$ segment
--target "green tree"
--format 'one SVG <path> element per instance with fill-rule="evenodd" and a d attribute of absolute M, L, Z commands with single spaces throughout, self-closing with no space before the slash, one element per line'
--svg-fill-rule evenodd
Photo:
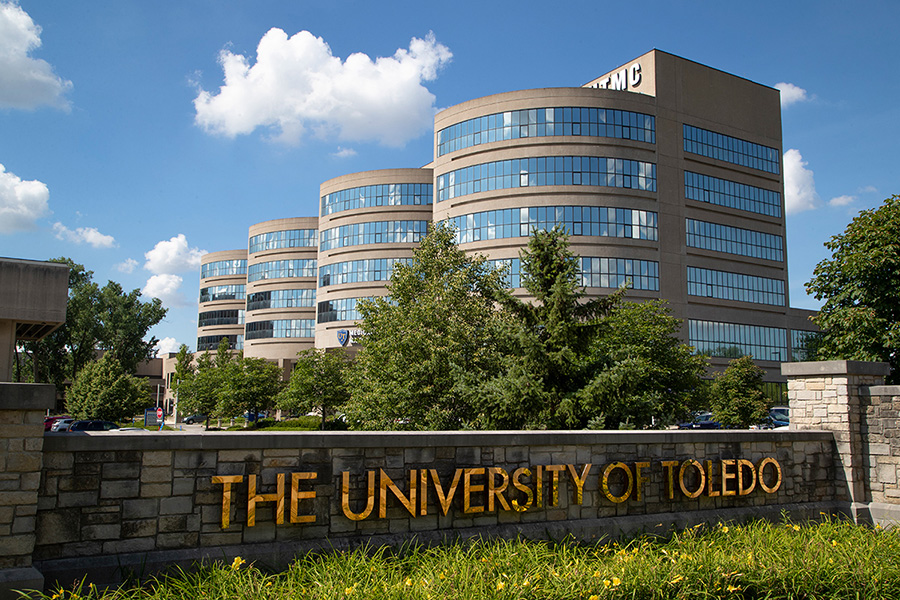
<path fill-rule="evenodd" d="M 843 233 L 832 237 L 825 245 L 832 253 L 832 258 L 821 261 L 815 268 L 813 279 L 806 284 L 807 291 L 817 299 L 825 301 L 818 314 L 812 319 L 824 332 L 817 355 L 823 359 L 848 359 L 889 362 L 892 368 L 888 383 L 900 383 L 900 196 L 894 195 L 878 208 L 864 211 L 854 218 Z"/>
<path fill-rule="evenodd" d="M 99 322 L 99 329 L 96 342 L 99 347 L 114 355 L 126 371 L 134 372 L 139 362 L 152 358 L 155 354 L 154 348 L 159 340 L 153 335 L 145 342 L 144 338 L 151 327 L 160 322 L 165 316 L 167 311 L 159 298 L 153 298 L 148 302 L 141 301 L 141 292 L 137 288 L 126 294 L 119 283 L 110 281 L 100 290 L 96 316 Z"/>
<path fill-rule="evenodd" d="M 271 408 L 282 387 L 281 371 L 277 365 L 261 358 L 251 358 L 238 356 L 226 361 L 222 366 L 217 365 L 216 369 L 221 371 L 222 379 L 222 386 L 219 391 L 215 413 L 222 417 L 230 417 L 246 412 L 256 413 Z"/>
<path fill-rule="evenodd" d="M 66 410 L 76 417 L 82 419 L 88 418 L 118 421 L 130 418 L 139 413 L 151 403 L 149 391 L 141 380 L 127 373 L 113 355 L 105 354 L 101 359 L 90 363 L 83 368 L 72 385 L 66 400 Z"/>
<path fill-rule="evenodd" d="M 711 409 L 715 419 L 727 427 L 748 428 L 753 425 L 763 422 L 768 414 L 769 401 L 764 392 L 763 378 L 765 372 L 754 363 L 750 355 L 731 360 L 725 372 L 716 376 L 711 386 L 710 393 Z"/>
<path fill-rule="evenodd" d="M 389 297 L 360 301 L 362 343 L 349 384 L 352 399 L 345 408 L 351 426 L 369 429 L 457 429 L 472 420 L 475 416 L 458 385 L 463 376 L 485 380 L 497 367 L 499 362 L 495 302 L 503 293 L 502 274 L 491 268 L 483 257 L 467 255 L 456 246 L 454 231 L 444 223 L 431 226 L 409 265 L 395 264 L 388 288 Z"/>
<path fill-rule="evenodd" d="M 196 362 L 196 368 L 188 359 L 187 346 L 180 348 L 176 371 L 178 400 L 179 408 L 183 414 L 206 414 L 206 427 L 209 428 L 210 417 L 223 416 L 218 411 L 222 390 L 225 384 L 225 368 L 233 360 L 227 336 L 220 343 L 214 356 L 207 351 L 200 355 Z M 234 412 L 226 416 L 234 416 Z M 179 379 L 179 367 L 181 372 Z"/>
<path fill-rule="evenodd" d="M 279 395 L 278 408 L 291 412 L 300 411 L 306 413 L 316 409 L 321 412 L 323 430 L 325 429 L 327 417 L 350 399 L 346 381 L 346 376 L 349 366 L 346 354 L 342 350 L 328 352 L 323 350 L 311 349 L 299 353 L 297 362 L 291 374 L 288 384 Z"/>

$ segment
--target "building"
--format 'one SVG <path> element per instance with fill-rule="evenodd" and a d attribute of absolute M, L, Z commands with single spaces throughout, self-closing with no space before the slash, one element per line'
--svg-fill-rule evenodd
<path fill-rule="evenodd" d="M 684 321 L 683 338 L 720 367 L 733 357 L 750 353 L 775 382 L 781 379 L 777 366 L 802 352 L 804 337 L 816 328 L 807 320 L 811 312 L 790 308 L 785 237 L 780 96 L 777 90 L 655 49 L 579 87 L 522 90 L 473 99 L 436 114 L 433 158 L 424 168 L 371 171 L 336 178 L 321 184 L 319 219 L 284 219 L 251 226 L 249 249 L 206 255 L 202 266 L 198 350 L 212 349 L 225 335 L 248 354 L 280 361 L 286 370 L 299 349 L 352 346 L 357 299 L 383 295 L 393 265 L 409 258 L 431 221 L 448 221 L 457 228 L 460 247 L 509 266 L 509 284 L 521 297 L 518 257 L 532 229 L 564 224 L 571 235 L 571 249 L 581 260 L 582 282 L 590 296 L 605 295 L 628 281 L 630 299 L 666 299 L 675 316 Z M 257 304 L 255 294 L 274 294 L 278 289 L 282 304 Z"/>

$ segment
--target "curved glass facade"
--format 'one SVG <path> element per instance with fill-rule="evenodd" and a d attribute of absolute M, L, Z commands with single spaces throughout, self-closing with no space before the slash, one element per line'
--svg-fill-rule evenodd
<path fill-rule="evenodd" d="M 655 143 L 655 116 L 623 110 L 585 107 L 553 107 L 507 111 L 466 120 L 438 131 L 437 156 L 482 144 L 513 139 L 554 136 L 582 136 L 605 137 Z"/>
<path fill-rule="evenodd" d="M 563 225 L 569 235 L 629 238 L 656 241 L 658 237 L 657 216 L 655 212 L 629 209 L 583 206 L 559 206 L 555 207 L 537 207 L 488 211 L 464 215 L 448 219 L 449 223 L 457 229 L 456 240 L 459 244 L 479 241 L 517 237 L 528 237 L 533 229 L 548 230 L 557 225 Z"/>
<path fill-rule="evenodd" d="M 731 300 L 778 306 L 785 306 L 785 286 L 784 281 L 776 279 L 760 277 L 688 266 L 687 271 L 688 294 L 693 296 L 711 298 Z"/>
<path fill-rule="evenodd" d="M 749 355 L 758 360 L 785 362 L 789 360 L 787 348 L 787 333 L 785 329 L 780 328 L 695 320 L 688 320 L 689 331 L 688 342 L 699 353 L 715 357 L 734 358 Z"/>
<path fill-rule="evenodd" d="M 579 265 L 579 285 L 584 287 L 617 288 L 626 283 L 630 283 L 631 289 L 640 290 L 659 291 L 659 285 L 658 262 L 652 261 L 595 257 L 578 257 Z M 490 260 L 486 263 L 496 269 L 506 265 L 505 283 L 509 288 L 521 288 L 521 262 L 519 258 Z"/>
<path fill-rule="evenodd" d="M 780 153 L 777 149 L 689 125 L 684 123 L 683 128 L 684 151 L 719 160 L 775 174 L 780 173 Z"/>
<path fill-rule="evenodd" d="M 275 290 L 256 292 L 251 293 L 247 299 L 247 311 L 275 308 L 315 307 L 316 289 L 286 289 L 284 290 Z"/>
<path fill-rule="evenodd" d="M 245 297 L 245 290 L 246 286 L 241 284 L 213 286 L 200 289 L 200 295 L 199 302 L 202 303 L 213 301 L 236 300 L 243 300 Z"/>
<path fill-rule="evenodd" d="M 579 156 L 559 156 L 555 157 L 540 157 L 506 160 L 480 164 L 448 172 L 437 177 L 437 202 L 484 191 L 552 185 L 608 187 L 656 191 L 656 165 L 652 163 L 625 159 Z"/>
<path fill-rule="evenodd" d="M 321 197 L 321 215 L 323 216 L 342 211 L 368 207 L 408 205 L 431 205 L 433 198 L 433 184 L 427 183 L 398 183 L 373 185 L 350 188 L 331 193 Z"/>
<path fill-rule="evenodd" d="M 315 334 L 315 323 L 313 319 L 287 319 L 285 320 L 272 320 L 248 322 L 246 325 L 246 340 L 272 338 L 313 338 Z"/>
<path fill-rule="evenodd" d="M 337 321 L 354 321 L 362 319 L 356 306 L 359 300 L 369 298 L 347 298 L 320 302 L 319 301 L 317 311 L 317 323 L 325 323 Z"/>
<path fill-rule="evenodd" d="M 380 281 L 386 281 L 390 279 L 394 265 L 398 263 L 409 264 L 412 260 L 408 258 L 381 258 L 341 262 L 323 266 L 319 268 L 319 287 L 341 284 Z"/>
<path fill-rule="evenodd" d="M 394 243 L 419 243 L 426 233 L 429 221 L 381 221 L 346 225 L 326 230 L 320 232 L 320 250 L 327 250 L 350 246 L 371 244 Z"/>
<path fill-rule="evenodd" d="M 247 273 L 247 259 L 240 259 L 238 260 L 230 260 L 216 261 L 201 265 L 201 279 L 218 276 L 243 275 Z"/>
<path fill-rule="evenodd" d="M 698 220 L 686 219 L 687 246 L 697 248 L 781 262 L 783 261 L 783 241 L 780 236 Z"/>
<path fill-rule="evenodd" d="M 696 173 L 685 171 L 685 197 L 689 199 L 775 217 L 781 217 L 781 194 L 778 192 Z"/>
<path fill-rule="evenodd" d="M 244 335 L 238 334 L 236 335 L 222 335 L 204 336 L 198 337 L 197 344 L 197 352 L 214 351 L 225 337 L 229 339 L 229 349 L 236 350 L 243 350 Z"/>
<path fill-rule="evenodd" d="M 295 229 L 293 230 L 285 230 L 265 233 L 254 236 L 249 239 L 249 253 L 251 254 L 266 250 L 285 248 L 308 247 L 315 247 L 317 242 L 317 229 Z"/>
<path fill-rule="evenodd" d="M 293 259 L 291 260 L 281 260 L 265 262 L 251 265 L 248 272 L 248 282 L 254 282 L 260 280 L 267 280 L 285 278 L 316 277 L 317 259 Z"/>
<path fill-rule="evenodd" d="M 198 317 L 198 327 L 202 327 L 222 325 L 236 325 L 244 323 L 245 311 L 240 309 L 232 310 L 220 310 L 201 312 Z"/>

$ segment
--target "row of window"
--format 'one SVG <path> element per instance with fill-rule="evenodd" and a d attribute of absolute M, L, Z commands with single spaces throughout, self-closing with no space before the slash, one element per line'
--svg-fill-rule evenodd
<path fill-rule="evenodd" d="M 554 107 L 516 110 L 488 115 L 466 120 L 438 131 L 437 156 L 482 144 L 512 139 L 551 136 L 582 136 L 605 137 L 655 143 L 655 116 L 614 109 L 579 107 Z"/>
<path fill-rule="evenodd" d="M 316 273 L 317 263 L 316 259 L 291 259 L 285 260 L 270 261 L 256 264 L 249 266 L 248 278 L 248 282 L 273 279 L 307 277 L 315 277 Z"/>
<path fill-rule="evenodd" d="M 431 205 L 433 198 L 433 185 L 429 183 L 395 183 L 363 186 L 345 189 L 325 195 L 321 197 L 321 212 L 323 216 L 342 211 L 367 207 L 407 205 Z"/>
<path fill-rule="evenodd" d="M 632 289 L 658 291 L 659 287 L 658 263 L 654 261 L 593 257 L 579 257 L 579 285 L 584 287 L 617 288 L 627 283 Z M 521 288 L 521 262 L 519 258 L 511 259 L 497 259 L 486 261 L 494 269 L 505 267 L 504 284 L 510 288 Z"/>
<path fill-rule="evenodd" d="M 325 323 L 337 321 L 356 321 L 362 318 L 357 308 L 358 301 L 364 298 L 346 298 L 320 302 L 319 301 L 317 309 L 317 323 Z"/>
<path fill-rule="evenodd" d="M 246 325 L 246 339 L 250 340 L 254 339 L 277 338 L 315 338 L 315 321 L 312 319 L 284 319 L 282 320 L 273 320 L 249 322 Z"/>
<path fill-rule="evenodd" d="M 349 261 L 331 264 L 319 268 L 319 287 L 325 287 L 331 285 L 379 281 L 386 281 L 390 279 L 395 263 L 408 264 L 412 261 L 408 258 L 381 258 L 379 259 L 370 259 Z"/>
<path fill-rule="evenodd" d="M 197 338 L 197 352 L 215 351 L 223 339 L 228 338 L 229 344 L 229 349 L 234 350 L 243 350 L 244 335 L 238 334 L 236 335 L 224 335 L 202 336 Z"/>
<path fill-rule="evenodd" d="M 654 241 L 658 239 L 657 216 L 655 212 L 630 209 L 582 206 L 553 206 L 495 210 L 463 215 L 449 219 L 449 223 L 457 229 L 456 241 L 461 244 L 487 240 L 529 236 L 534 229 L 547 230 L 561 224 L 569 235 L 630 238 Z"/>
<path fill-rule="evenodd" d="M 225 325 L 233 325 L 244 324 L 245 311 L 241 309 L 234 309 L 232 310 L 219 310 L 200 312 L 198 318 L 198 327 L 203 327 Z"/>
<path fill-rule="evenodd" d="M 437 202 L 484 191 L 540 186 L 597 186 L 656 191 L 656 164 L 626 159 L 579 156 L 559 156 L 555 157 L 537 157 L 497 161 L 475 165 L 445 173 L 437 177 Z"/>
<path fill-rule="evenodd" d="M 264 291 L 251 293 L 247 299 L 247 311 L 275 308 L 290 308 L 315 307 L 316 289 L 310 288 L 308 289 L 288 289 Z"/>
<path fill-rule="evenodd" d="M 809 360 L 809 347 L 813 340 L 817 340 L 822 333 L 813 331 L 791 330 L 791 335 L 792 361 L 804 361 Z"/>
<path fill-rule="evenodd" d="M 684 151 L 774 174 L 780 173 L 780 153 L 778 149 L 751 142 L 689 125 L 683 124 L 683 137 Z"/>
<path fill-rule="evenodd" d="M 327 250 L 356 245 L 390 243 L 419 243 L 426 233 L 429 221 L 382 221 L 345 225 L 320 232 L 320 250 Z"/>
<path fill-rule="evenodd" d="M 294 230 L 285 230 L 265 233 L 254 236 L 249 239 L 249 253 L 251 254 L 265 250 L 270 250 L 284 248 L 311 247 L 315 247 L 317 242 L 317 229 L 296 229 Z"/>
<path fill-rule="evenodd" d="M 779 306 L 785 306 L 785 286 L 783 280 L 747 275 L 742 274 L 687 266 L 687 274 L 688 294 L 694 296 L 738 301 Z"/>
<path fill-rule="evenodd" d="M 212 286 L 200 289 L 200 295 L 199 302 L 201 303 L 214 301 L 241 300 L 245 299 L 245 285 L 241 284 L 234 284 L 232 285 Z"/>
<path fill-rule="evenodd" d="M 220 276 L 239 275 L 243 275 L 247 273 L 247 259 L 241 259 L 239 260 L 231 260 L 215 261 L 201 265 L 201 279 Z"/>
<path fill-rule="evenodd" d="M 697 248 L 781 262 L 783 258 L 783 241 L 781 237 L 756 231 L 686 218 L 687 246 Z"/>
<path fill-rule="evenodd" d="M 688 342 L 699 353 L 715 357 L 736 358 L 749 355 L 758 360 L 777 361 L 784 362 L 788 360 L 787 337 L 786 329 L 780 328 L 696 320 L 690 319 L 688 323 Z"/>
<path fill-rule="evenodd" d="M 685 197 L 689 199 L 775 217 L 781 217 L 781 194 L 778 192 L 696 173 L 685 171 Z"/>

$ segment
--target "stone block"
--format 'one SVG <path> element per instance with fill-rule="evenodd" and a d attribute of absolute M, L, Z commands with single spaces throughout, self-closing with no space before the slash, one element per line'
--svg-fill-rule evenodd
<path fill-rule="evenodd" d="M 124 520 L 121 524 L 121 536 L 123 539 L 154 536 L 157 532 L 157 527 L 158 519 L 140 519 L 138 520 Z"/>
<path fill-rule="evenodd" d="M 173 479 L 172 486 L 172 494 L 176 496 L 187 495 L 193 495 L 196 478 L 192 477 L 177 477 Z"/>
<path fill-rule="evenodd" d="M 167 549 L 190 548 L 197 547 L 199 540 L 199 532 L 186 532 L 184 533 L 174 533 L 160 534 L 156 536 L 157 545 L 157 549 Z"/>
<path fill-rule="evenodd" d="M 57 497 L 57 504 L 60 508 L 94 506 L 98 505 L 98 497 L 99 491 L 95 491 L 79 492 L 60 492 Z"/>
<path fill-rule="evenodd" d="M 164 498 L 160 499 L 159 513 L 160 515 L 183 514 L 188 514 L 194 511 L 193 500 L 191 496 L 172 496 L 174 497 Z"/>
<path fill-rule="evenodd" d="M 214 451 L 176 451 L 174 458 L 174 468 L 185 469 L 215 468 L 217 464 L 217 453 Z"/>
<path fill-rule="evenodd" d="M 140 499 L 127 499 L 122 502 L 122 519 L 130 519 L 155 518 L 159 513 L 159 499 L 151 498 L 142 498 Z"/>
<path fill-rule="evenodd" d="M 36 526 L 36 538 L 38 543 L 42 545 L 53 544 L 58 544 L 77 541 L 80 537 L 79 525 L 80 515 L 78 509 L 65 509 L 49 512 L 42 512 L 38 514 Z"/>
<path fill-rule="evenodd" d="M 222 450 L 218 452 L 218 463 L 227 462 L 258 462 L 261 458 L 262 450 Z"/>
<path fill-rule="evenodd" d="M 102 465 L 102 477 L 105 479 L 137 479 L 141 473 L 141 462 L 115 462 Z"/>
<path fill-rule="evenodd" d="M 23 452 L 11 453 L 7 456 L 6 463 L 6 470 L 9 472 L 16 472 L 20 473 L 27 472 L 40 472 L 42 465 L 42 457 L 40 453 L 36 452 Z"/>
<path fill-rule="evenodd" d="M 102 549 L 103 554 L 110 555 L 114 555 L 123 553 L 140 552 L 149 552 L 155 549 L 155 539 L 148 537 L 142 537 L 140 538 L 115 540 L 103 542 Z"/>
<path fill-rule="evenodd" d="M 186 515 L 176 515 L 174 516 L 161 516 L 158 520 L 158 528 L 160 533 L 169 533 L 187 531 L 187 519 Z"/>
<path fill-rule="evenodd" d="M 141 497 L 148 498 L 154 498 L 167 497 L 171 496 L 172 487 L 171 483 L 146 483 L 141 485 Z"/>
<path fill-rule="evenodd" d="M 123 498 L 133 498 L 138 496 L 140 492 L 140 482 L 136 480 L 113 480 L 111 481 L 103 481 L 101 484 L 100 497 L 105 499 L 110 498 L 122 499 Z"/>
<path fill-rule="evenodd" d="M 160 483 L 171 482 L 173 475 L 171 467 L 159 467 L 153 466 L 149 467 L 145 465 L 142 469 L 140 475 L 140 481 L 143 483 Z"/>
<path fill-rule="evenodd" d="M 12 524 L 11 531 L 12 535 L 21 534 L 34 534 L 35 530 L 35 516 L 28 516 L 26 517 L 16 517 Z"/>
<path fill-rule="evenodd" d="M 116 539 L 120 538 L 121 528 L 120 524 L 90 525 L 81 527 L 81 533 L 82 539 L 91 541 L 94 540 L 103 540 Z"/>

